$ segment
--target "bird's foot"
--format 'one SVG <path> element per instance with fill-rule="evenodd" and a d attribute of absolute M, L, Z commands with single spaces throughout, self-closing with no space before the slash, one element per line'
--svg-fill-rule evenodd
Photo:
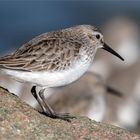
<path fill-rule="evenodd" d="M 69 113 L 61 114 L 62 113 L 59 114 L 54 112 L 53 114 L 49 114 L 45 112 L 39 112 L 42 114 L 51 118 L 56 119 L 60 119 L 66 121 L 71 122 L 71 119 L 77 118 L 74 116 L 70 116 Z"/>

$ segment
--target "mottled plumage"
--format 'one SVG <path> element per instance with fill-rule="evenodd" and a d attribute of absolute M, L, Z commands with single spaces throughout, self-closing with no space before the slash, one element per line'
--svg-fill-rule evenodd
<path fill-rule="evenodd" d="M 56 114 L 47 103 L 45 103 L 43 94 L 46 88 L 50 88 L 62 86 L 72 83 L 78 79 L 86 72 L 93 62 L 94 56 L 98 48 L 102 48 L 110 52 L 118 57 L 123 60 L 123 58 L 113 50 L 109 46 L 104 43 L 103 35 L 94 27 L 89 25 L 80 25 L 74 27 L 46 33 L 36 37 L 16 50 L 13 54 L 0 58 L 0 68 L 7 74 L 22 82 L 27 82 L 32 83 L 33 87 L 32 87 L 31 91 L 33 95 L 39 103 L 42 108 L 44 114 L 50 117 L 55 118 L 60 118 L 69 121 L 70 116 L 68 114 L 64 115 Z M 39 91 L 39 93 L 36 93 L 36 86 L 42 87 L 42 90 Z"/>
<path fill-rule="evenodd" d="M 87 51 L 88 55 L 93 55 L 93 47 L 92 45 L 90 49 L 89 47 L 91 43 L 89 39 L 92 38 L 90 39 L 94 38 L 89 34 L 89 36 L 87 36 L 88 30 L 92 29 L 96 31 L 97 29 L 91 26 L 86 25 L 87 29 L 83 26 L 79 26 L 75 27 L 47 33 L 41 34 L 43 35 L 38 36 L 19 48 L 12 54 L 0 59 L 0 65 L 4 68 L 19 70 L 30 71 L 57 71 L 66 69 L 70 66 L 71 66 L 74 61 L 80 59 L 81 55 L 82 55 L 80 51 L 84 50 Z"/>

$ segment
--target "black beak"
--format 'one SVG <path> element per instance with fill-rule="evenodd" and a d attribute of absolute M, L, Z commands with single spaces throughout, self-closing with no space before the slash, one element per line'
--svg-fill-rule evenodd
<path fill-rule="evenodd" d="M 115 89 L 111 88 L 110 86 L 106 86 L 106 88 L 107 92 L 111 94 L 119 97 L 123 97 L 123 94 Z"/>
<path fill-rule="evenodd" d="M 103 49 L 111 53 L 119 58 L 123 61 L 125 60 L 116 52 L 110 47 L 105 43 L 104 44 L 104 45 L 102 49 Z"/>

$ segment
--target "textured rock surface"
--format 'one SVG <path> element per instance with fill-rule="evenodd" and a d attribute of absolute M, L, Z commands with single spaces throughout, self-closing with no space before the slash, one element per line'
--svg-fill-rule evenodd
<path fill-rule="evenodd" d="M 17 97 L 12 94 L 8 93 L 5 89 L 0 88 L 0 139 L 3 140 L 8 140 L 6 139 L 15 140 L 26 140 L 30 139 L 37 140 L 81 140 L 79 139 L 88 140 L 136 140 L 140 139 L 138 135 L 131 133 L 123 129 L 110 125 L 95 122 L 85 117 L 77 117 L 77 119 L 73 119 L 71 123 L 70 123 L 60 120 L 51 119 L 40 114 L 35 110 L 31 107 L 25 103 L 24 103 Z"/>

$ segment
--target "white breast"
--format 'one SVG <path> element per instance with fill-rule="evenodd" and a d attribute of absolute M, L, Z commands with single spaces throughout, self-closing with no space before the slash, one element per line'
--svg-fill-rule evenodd
<path fill-rule="evenodd" d="M 7 73 L 6 74 L 10 75 L 18 80 L 22 82 L 29 82 L 34 84 L 37 85 L 44 87 L 54 87 L 63 86 L 73 82 L 82 76 L 88 69 L 91 63 L 87 61 L 80 60 L 80 61 L 75 62 L 75 64 L 70 68 L 66 70 L 53 72 L 24 72 L 12 70 L 3 70 Z"/>

